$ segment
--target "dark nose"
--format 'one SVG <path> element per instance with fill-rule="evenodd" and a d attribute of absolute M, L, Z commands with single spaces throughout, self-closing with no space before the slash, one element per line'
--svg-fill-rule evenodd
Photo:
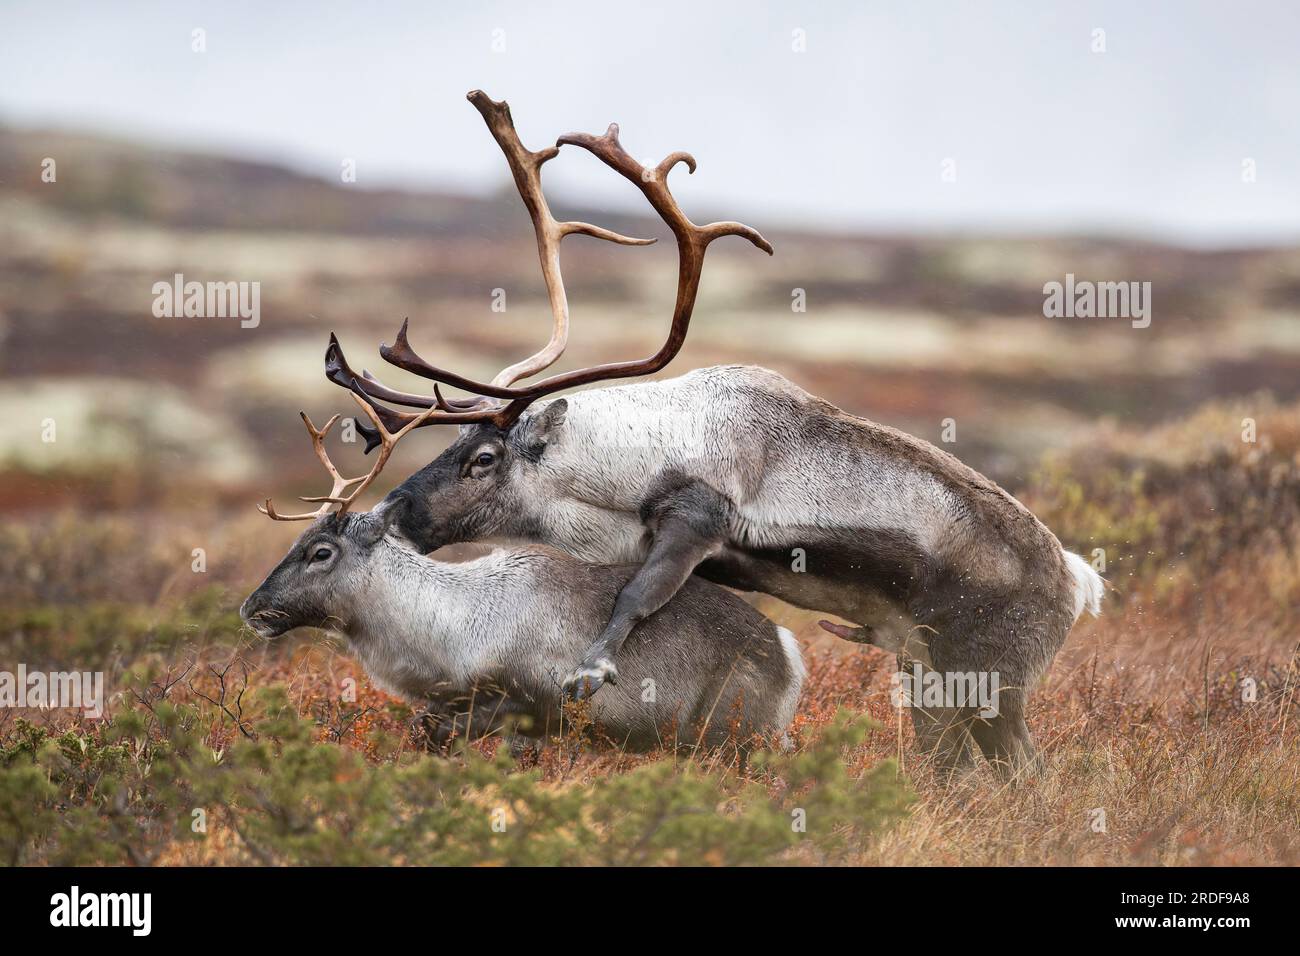
<path fill-rule="evenodd" d="M 265 617 L 257 616 L 266 613 L 274 606 L 272 602 L 266 600 L 263 591 L 260 589 L 247 597 L 241 606 L 239 611 L 242 622 L 265 640 L 284 632 L 269 624 Z"/>

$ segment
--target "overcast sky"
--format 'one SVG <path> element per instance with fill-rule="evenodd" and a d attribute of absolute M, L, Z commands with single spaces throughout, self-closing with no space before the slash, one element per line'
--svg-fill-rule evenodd
<path fill-rule="evenodd" d="M 80 2 L 0 0 L 0 123 L 95 129 L 185 147 L 274 160 L 337 179 L 343 158 L 356 159 L 359 183 L 489 190 L 507 181 L 501 156 L 463 94 L 475 86 L 510 101 L 523 141 L 534 149 L 569 130 L 599 131 L 616 119 L 628 149 L 643 160 L 686 148 L 701 162 L 693 180 L 679 167 L 673 187 L 685 204 L 756 222 L 871 229 L 1127 233 L 1201 244 L 1300 240 L 1300 2 L 1249 0 L 1154 2 L 717 2 L 662 0 L 636 9 L 626 3 L 462 2 Z M 548 165 L 548 183 L 558 194 L 632 205 L 640 196 L 575 154 Z M 193 29 L 206 30 L 206 52 L 191 51 Z M 1257 181 L 1242 183 L 1246 160 L 1252 161 Z M 1100 28 L 1106 52 L 1092 52 Z"/>

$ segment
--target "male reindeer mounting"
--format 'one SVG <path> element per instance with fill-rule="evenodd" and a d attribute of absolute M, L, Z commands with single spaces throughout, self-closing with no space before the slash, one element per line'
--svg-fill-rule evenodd
<path fill-rule="evenodd" d="M 437 723 L 434 739 L 483 736 L 509 730 L 529 738 L 550 736 L 560 729 L 562 676 L 608 620 L 618 595 L 636 568 L 590 565 L 544 545 L 501 550 L 474 561 L 454 565 L 426 558 L 387 533 L 402 513 L 399 505 L 377 513 L 348 514 L 349 507 L 376 477 L 405 431 L 389 433 L 367 402 L 356 399 L 376 427 L 383 449 L 368 475 L 345 480 L 331 462 L 323 443 L 337 416 L 319 430 L 302 414 L 317 455 L 334 481 L 331 494 L 303 499 L 322 503 L 316 512 L 280 516 L 268 500 L 261 510 L 276 520 L 312 520 L 313 524 L 241 608 L 241 617 L 262 636 L 271 639 L 299 626 L 323 627 L 345 636 L 373 679 L 390 690 L 424 704 Z M 794 715 L 805 672 L 797 643 L 788 629 L 780 628 L 725 589 L 696 578 L 642 625 L 619 653 L 627 686 L 611 689 L 591 703 L 595 728 L 618 745 L 642 751 L 667 743 L 719 745 L 731 737 L 744 749 L 756 735 L 789 743 L 784 733 Z"/>
<path fill-rule="evenodd" d="M 483 384 L 426 362 L 409 346 L 405 322 L 394 345 L 379 349 L 385 361 L 435 382 L 432 397 L 397 391 L 351 369 L 333 335 L 325 357 L 328 378 L 362 396 L 426 411 L 411 414 L 380 406 L 376 411 L 390 428 L 415 428 L 441 421 L 462 425 L 459 440 L 391 494 L 381 508 L 399 507 L 398 527 L 420 550 L 485 538 L 520 538 L 553 545 L 587 561 L 641 563 L 619 596 L 610 619 L 566 682 L 571 691 L 589 693 L 619 678 L 624 640 L 696 573 L 730 587 L 767 592 L 796 605 L 839 615 L 857 626 L 822 623 L 833 634 L 890 649 L 941 673 L 998 673 L 997 716 L 983 718 L 973 706 L 911 709 L 919 741 L 947 769 L 970 760 L 970 736 L 1004 774 L 1021 770 L 1036 754 L 1024 717 L 1025 698 L 1085 608 L 1097 613 L 1103 585 L 1098 575 L 1002 488 L 927 442 L 843 412 L 766 369 L 742 366 L 707 367 L 670 380 L 592 390 L 547 402 L 539 400 L 562 388 L 622 376 L 648 375 L 664 367 L 681 347 L 691 317 L 707 244 L 722 235 L 739 235 L 770 252 L 761 235 L 735 222 L 696 226 L 680 211 L 666 184 L 668 171 L 691 157 L 675 152 L 653 169 L 643 168 L 621 148 L 616 125 L 601 137 L 571 133 L 543 152 L 528 152 L 517 139 L 507 107 L 476 91 L 469 95 L 503 149 L 534 223 L 555 325 L 546 348 Z M 667 340 L 653 357 L 550 376 L 527 386 L 514 384 L 554 363 L 567 341 L 568 311 L 559 266 L 558 239 L 575 232 L 631 243 L 590 225 L 554 222 L 540 189 L 539 167 L 567 143 L 586 149 L 639 188 L 676 237 L 680 266 L 676 303 Z M 444 399 L 439 383 L 474 393 L 472 399 Z"/>

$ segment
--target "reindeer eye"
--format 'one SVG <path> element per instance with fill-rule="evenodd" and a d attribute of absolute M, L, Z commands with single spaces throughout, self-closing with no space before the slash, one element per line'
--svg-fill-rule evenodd
<path fill-rule="evenodd" d="M 492 464 L 496 458 L 491 452 L 482 452 L 477 457 L 476 461 L 479 466 L 486 466 Z"/>
<path fill-rule="evenodd" d="M 322 547 L 316 550 L 311 557 L 311 561 L 315 562 L 327 560 L 332 554 L 330 548 Z"/>

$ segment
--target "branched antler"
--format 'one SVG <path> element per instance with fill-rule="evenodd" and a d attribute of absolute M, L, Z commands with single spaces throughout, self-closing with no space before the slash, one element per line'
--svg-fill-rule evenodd
<path fill-rule="evenodd" d="M 579 221 L 557 222 L 551 213 L 542 190 L 540 175 L 542 165 L 559 154 L 559 144 L 536 152 L 529 151 L 518 138 L 507 102 L 495 102 L 480 90 L 473 90 L 466 96 L 483 117 L 491 133 L 505 155 L 517 187 L 534 225 L 540 261 L 554 321 L 551 339 L 544 348 L 528 358 L 503 369 L 492 380 L 492 386 L 509 386 L 552 365 L 565 350 L 568 332 L 568 305 L 560 267 L 559 246 L 567 235 L 580 234 L 625 245 L 650 245 L 657 240 L 627 237 L 607 229 Z M 384 355 L 385 359 L 402 366 L 395 358 Z M 418 359 L 407 346 L 406 353 Z M 403 333 L 400 344 L 405 347 L 405 337 Z"/>
<path fill-rule="evenodd" d="M 336 414 L 322 428 L 317 429 L 304 411 L 299 413 L 310 435 L 315 453 L 333 480 L 332 490 L 328 495 L 300 497 L 303 502 L 322 504 L 316 511 L 290 515 L 282 515 L 276 512 L 269 497 L 258 509 L 272 519 L 282 521 L 313 520 L 327 513 L 332 505 L 338 505 L 338 514 L 345 513 L 360 494 L 369 487 L 385 466 L 398 441 L 413 429 L 420 426 L 436 409 L 430 409 L 423 413 L 411 416 L 411 420 L 394 432 L 389 430 L 372 404 L 354 392 L 352 397 L 371 420 L 381 451 L 367 475 L 345 479 L 333 464 L 324 446 L 324 439 L 340 416 Z M 357 485 L 350 494 L 343 495 L 351 485 Z"/>
<path fill-rule="evenodd" d="M 546 346 L 528 358 L 507 367 L 485 384 L 427 362 L 410 347 L 405 320 L 393 344 L 380 346 L 381 357 L 392 365 L 435 382 L 433 397 L 391 389 L 363 370 L 359 376 L 349 366 L 336 337 L 332 335 L 326 355 L 326 377 L 358 396 L 427 411 L 418 415 L 378 406 L 375 413 L 388 429 L 414 427 L 437 422 L 488 422 L 507 429 L 532 402 L 556 391 L 596 381 L 651 374 L 665 367 L 680 350 L 688 330 L 708 245 L 722 236 L 739 235 L 771 255 L 772 247 L 757 231 L 741 223 L 726 221 L 697 226 L 682 212 L 667 185 L 667 174 L 681 162 L 693 173 L 697 165 L 690 153 L 673 152 L 652 169 L 642 166 L 620 145 L 618 125 L 612 123 L 602 136 L 574 132 L 558 139 L 556 145 L 533 153 L 524 147 L 517 136 L 508 106 L 477 90 L 467 94 L 503 151 L 533 223 L 553 317 L 552 335 Z M 610 363 L 555 375 L 522 387 L 515 384 L 553 365 L 567 345 L 569 313 L 559 262 L 559 246 L 565 235 L 582 234 L 626 245 L 647 245 L 655 240 L 634 239 L 585 222 L 556 222 L 540 189 L 540 170 L 565 144 L 581 147 L 636 185 L 672 231 L 679 250 L 679 274 L 676 303 L 667 339 L 657 352 L 645 359 Z M 436 382 L 474 393 L 474 398 L 448 400 L 441 395 Z M 382 441 L 378 432 L 362 429 L 368 441 L 367 451 Z"/>

